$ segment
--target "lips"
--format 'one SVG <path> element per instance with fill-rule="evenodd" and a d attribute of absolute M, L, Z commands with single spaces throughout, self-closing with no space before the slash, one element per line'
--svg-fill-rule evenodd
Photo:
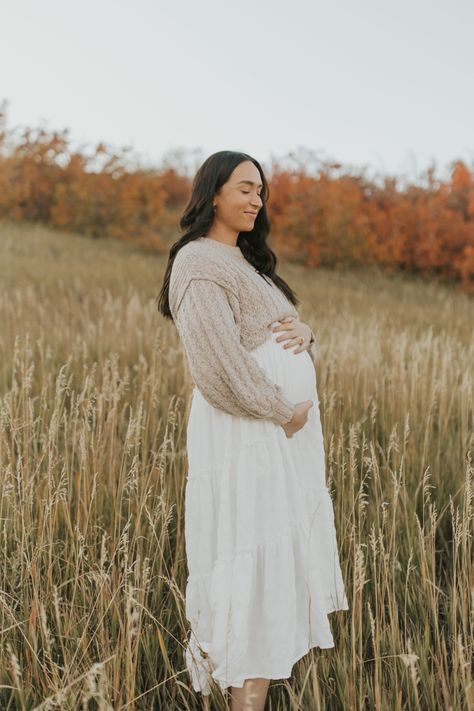
<path fill-rule="evenodd" d="M 258 213 L 248 212 L 247 211 L 244 213 L 252 216 L 256 216 L 257 214 Z"/>

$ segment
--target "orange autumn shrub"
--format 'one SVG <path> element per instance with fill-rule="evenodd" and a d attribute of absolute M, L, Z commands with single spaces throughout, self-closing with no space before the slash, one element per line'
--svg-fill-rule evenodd
<path fill-rule="evenodd" d="M 320 164 L 316 171 L 300 163 L 295 170 L 274 162 L 266 171 L 270 182 L 269 214 L 272 224 L 272 242 L 282 258 L 298 261 L 310 267 L 322 265 L 334 267 L 370 264 L 455 280 L 465 292 L 474 292 L 474 173 L 460 160 L 453 164 L 449 183 L 438 182 L 429 168 L 427 186 L 411 185 L 400 189 L 395 178 L 385 176 L 381 185 L 363 176 L 341 172 L 341 164 Z M 72 147 L 67 130 L 61 133 L 38 129 L 11 130 L 7 126 L 6 113 L 3 106 L 0 112 L 0 219 L 37 222 L 99 238 L 106 237 L 128 240 L 152 250 L 165 253 L 178 234 L 178 220 L 190 191 L 190 178 L 172 166 L 147 170 L 130 160 L 126 149 L 116 152 L 101 142 L 90 152 Z"/>

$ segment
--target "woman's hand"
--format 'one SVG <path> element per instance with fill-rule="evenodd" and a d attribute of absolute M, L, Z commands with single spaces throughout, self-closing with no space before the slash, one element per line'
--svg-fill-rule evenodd
<path fill-rule="evenodd" d="M 314 404 L 312 400 L 308 400 L 296 404 L 292 417 L 290 421 L 281 425 L 285 432 L 287 438 L 290 438 L 307 423 L 309 410 Z"/>
<path fill-rule="evenodd" d="M 300 321 L 298 317 L 289 316 L 279 320 L 281 325 L 274 326 L 271 332 L 285 331 L 288 335 L 285 334 L 276 338 L 277 343 L 285 340 L 290 341 L 283 346 L 285 348 L 289 348 L 297 345 L 297 348 L 293 352 L 296 354 L 308 349 L 310 344 L 311 338 L 313 334 L 312 330 L 310 326 Z"/>

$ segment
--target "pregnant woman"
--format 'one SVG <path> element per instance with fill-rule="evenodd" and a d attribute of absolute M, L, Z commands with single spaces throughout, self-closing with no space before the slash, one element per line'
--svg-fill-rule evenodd
<path fill-rule="evenodd" d="M 243 152 L 221 151 L 210 156 L 196 173 L 191 196 L 179 223 L 184 235 L 172 246 L 159 301 L 160 312 L 173 319 L 182 342 L 194 387 L 187 426 L 188 467 L 185 494 L 185 537 L 188 572 L 185 599 L 190 631 L 185 657 L 194 690 L 208 697 L 213 681 L 231 693 L 231 709 L 263 710 L 270 679 L 290 678 L 293 665 L 313 647 L 331 648 L 334 644 L 327 613 L 348 608 L 338 555 L 332 500 L 326 486 L 324 447 L 314 364 L 316 343 L 313 330 L 299 319 L 295 294 L 275 270 L 277 259 L 267 243 L 269 222 L 266 211 L 268 185 L 259 162 Z"/>

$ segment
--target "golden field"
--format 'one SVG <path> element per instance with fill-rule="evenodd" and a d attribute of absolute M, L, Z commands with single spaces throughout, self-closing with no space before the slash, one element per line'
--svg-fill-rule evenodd
<path fill-rule="evenodd" d="M 183 597 L 187 574 L 184 543 L 185 434 L 191 384 L 176 328 L 157 312 L 156 301 L 167 259 L 124 242 L 87 238 L 31 224 L 0 224 L 0 450 L 1 472 L 0 509 L 0 709 L 200 709 L 203 699 L 191 689 L 182 654 L 187 628 Z M 333 496 L 341 562 L 351 610 L 330 615 L 336 648 L 310 651 L 294 668 L 293 678 L 270 683 L 268 710 L 474 709 L 473 664 L 474 616 L 474 298 L 439 284 L 382 272 L 375 268 L 339 272 L 280 262 L 279 272 L 298 293 L 300 317 L 311 325 L 318 338 L 317 376 L 330 492 Z M 211 708 L 225 709 L 224 698 L 215 690 Z"/>

